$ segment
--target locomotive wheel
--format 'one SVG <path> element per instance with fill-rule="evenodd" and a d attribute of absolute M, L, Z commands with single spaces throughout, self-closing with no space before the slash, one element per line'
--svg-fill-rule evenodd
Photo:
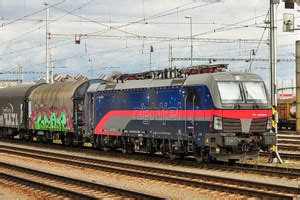
<path fill-rule="evenodd" d="M 97 134 L 94 140 L 93 147 L 97 149 L 100 149 L 101 147 L 101 141 L 99 136 Z"/>
<path fill-rule="evenodd" d="M 120 146 L 122 146 L 121 150 L 123 154 L 133 154 L 134 152 L 134 146 L 130 140 L 131 139 L 126 138 L 128 137 L 123 137 L 121 138 L 121 142 Z"/>
<path fill-rule="evenodd" d="M 106 152 L 107 152 L 111 151 L 111 147 L 103 147 L 103 151 Z"/>
<path fill-rule="evenodd" d="M 167 157 L 168 155 L 167 151 L 166 150 L 166 146 L 164 142 L 162 144 L 161 142 L 160 149 L 160 150 L 163 156 Z"/>
<path fill-rule="evenodd" d="M 134 151 L 131 147 L 127 147 L 127 149 L 123 148 L 122 149 L 122 153 L 125 154 L 133 154 L 134 152 Z"/>
<path fill-rule="evenodd" d="M 178 156 L 177 154 L 174 154 L 172 146 L 172 143 L 169 139 L 168 148 L 168 153 L 167 151 L 168 157 L 172 160 L 174 160 L 179 157 Z"/>
<path fill-rule="evenodd" d="M 146 149 L 147 153 L 150 153 L 148 154 L 153 155 L 156 151 L 152 144 L 151 140 L 149 139 L 147 139 L 146 145 Z"/>
<path fill-rule="evenodd" d="M 195 150 L 194 155 L 194 156 L 197 162 L 199 163 L 203 163 L 204 159 L 203 152 L 201 148 L 198 148 L 196 146 L 194 152 Z"/>
<path fill-rule="evenodd" d="M 124 143 L 123 146 L 123 148 L 121 150 L 123 154 L 133 154 L 134 152 L 132 145 Z"/>

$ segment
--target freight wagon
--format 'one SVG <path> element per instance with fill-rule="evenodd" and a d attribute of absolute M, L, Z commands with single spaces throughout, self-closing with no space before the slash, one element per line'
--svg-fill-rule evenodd
<path fill-rule="evenodd" d="M 295 97 L 293 98 L 283 99 L 279 99 L 278 102 L 278 129 L 282 129 L 283 128 L 292 130 L 296 130 L 296 99 Z"/>

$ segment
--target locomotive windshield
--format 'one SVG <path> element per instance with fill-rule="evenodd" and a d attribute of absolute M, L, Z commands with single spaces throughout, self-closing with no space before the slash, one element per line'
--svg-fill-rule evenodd
<path fill-rule="evenodd" d="M 266 91 L 263 82 L 253 82 L 247 81 L 249 82 L 228 81 L 227 82 L 223 81 L 221 82 L 217 82 L 218 88 L 220 93 L 221 101 L 224 104 L 230 104 L 245 103 L 266 104 L 268 103 Z"/>
<path fill-rule="evenodd" d="M 267 103 L 267 97 L 265 89 L 263 82 L 244 82 L 243 84 L 245 92 L 246 101 L 250 103 L 250 102 L 263 103 L 263 104 Z"/>
<path fill-rule="evenodd" d="M 240 85 L 238 82 L 218 82 L 219 91 L 221 96 L 222 103 L 232 103 L 243 102 L 243 100 Z"/>

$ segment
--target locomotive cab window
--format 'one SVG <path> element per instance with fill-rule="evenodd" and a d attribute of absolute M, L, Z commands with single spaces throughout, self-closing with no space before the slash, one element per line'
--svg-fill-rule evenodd
<path fill-rule="evenodd" d="M 219 90 L 222 103 L 232 103 L 243 102 L 242 91 L 239 82 L 218 82 L 218 88 Z"/>
<path fill-rule="evenodd" d="M 196 88 L 192 87 L 191 88 L 187 88 L 187 100 L 186 98 L 187 103 L 191 104 L 195 104 L 193 105 L 200 107 L 201 105 L 199 96 Z"/>
<path fill-rule="evenodd" d="M 261 103 L 266 104 L 267 102 L 267 95 L 265 90 L 264 83 L 262 82 L 244 82 L 243 84 L 246 98 L 247 102 L 251 103 L 252 102 Z"/>

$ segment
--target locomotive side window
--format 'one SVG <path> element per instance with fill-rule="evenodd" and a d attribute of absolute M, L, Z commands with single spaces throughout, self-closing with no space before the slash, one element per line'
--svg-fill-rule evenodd
<path fill-rule="evenodd" d="M 200 107 L 201 105 L 199 96 L 196 88 L 192 87 L 191 88 L 187 88 L 187 102 L 191 104 L 195 103 L 194 104 L 194 105 Z"/>

